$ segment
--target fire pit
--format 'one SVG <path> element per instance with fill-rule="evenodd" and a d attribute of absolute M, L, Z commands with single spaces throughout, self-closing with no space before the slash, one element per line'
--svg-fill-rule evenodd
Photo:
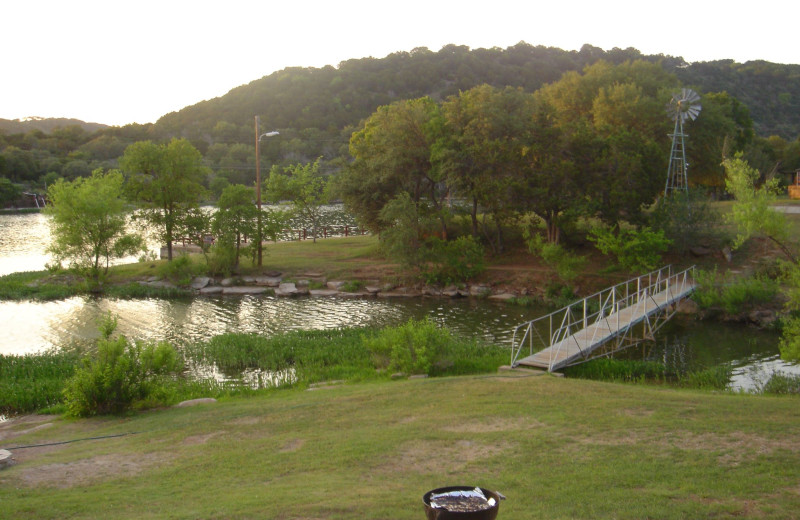
<path fill-rule="evenodd" d="M 429 491 L 422 497 L 428 520 L 494 520 L 498 512 L 500 499 L 503 498 L 499 493 L 478 487 L 466 486 L 453 486 L 439 488 Z"/>

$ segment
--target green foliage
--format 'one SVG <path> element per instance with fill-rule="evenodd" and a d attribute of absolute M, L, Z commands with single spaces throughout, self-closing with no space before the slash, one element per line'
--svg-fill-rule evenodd
<path fill-rule="evenodd" d="M 640 229 L 624 228 L 618 227 L 616 234 L 613 228 L 596 227 L 590 231 L 589 240 L 595 243 L 596 247 L 604 254 L 610 254 L 615 256 L 620 266 L 628 271 L 637 272 L 645 272 L 650 271 L 658 267 L 661 261 L 661 256 L 668 248 L 671 242 L 661 230 L 654 231 L 646 227 Z"/>
<path fill-rule="evenodd" d="M 217 203 L 218 209 L 213 218 L 213 232 L 216 238 L 217 247 L 233 248 L 234 254 L 232 269 L 238 267 L 242 241 L 249 237 L 254 240 L 259 240 L 258 209 L 255 204 L 254 194 L 252 189 L 243 185 L 230 185 L 224 189 Z"/>
<path fill-rule="evenodd" d="M 364 342 L 372 357 L 373 362 L 377 368 L 383 368 L 408 374 L 429 374 L 435 362 L 440 361 L 447 348 L 454 340 L 448 329 L 438 327 L 431 319 L 426 319 L 419 321 L 411 320 L 400 326 L 387 328 L 370 338 L 365 337 Z"/>
<path fill-rule="evenodd" d="M 165 404 L 169 393 L 164 389 L 168 382 L 184 368 L 173 346 L 165 342 L 154 344 L 132 344 L 123 336 L 111 338 L 116 325 L 116 317 L 106 316 L 100 326 L 102 337 L 98 340 L 96 355 L 84 358 L 82 365 L 66 383 L 63 393 L 69 415 L 85 417 L 89 416 L 120 413 L 132 407 L 135 402 L 152 404 L 157 403 Z"/>
<path fill-rule="evenodd" d="M 46 272 L 18 272 L 0 276 L 0 300 L 20 300 L 24 299 L 53 300 L 64 299 L 79 294 L 88 292 L 88 286 L 85 282 L 61 283 L 53 283 L 48 280 Z"/>
<path fill-rule="evenodd" d="M 116 170 L 105 173 L 96 169 L 90 177 L 77 179 L 71 182 L 60 180 L 48 188 L 48 196 L 51 203 L 44 210 L 49 215 L 52 240 L 48 249 L 58 264 L 68 260 L 71 269 L 80 274 L 98 286 L 107 273 L 110 259 L 126 256 L 142 249 L 143 242 L 140 236 L 128 233 L 126 229 L 127 220 L 122 188 L 123 182 L 122 174 Z"/>
<path fill-rule="evenodd" d="M 197 207 L 200 199 L 205 191 L 201 183 L 206 173 L 206 168 L 202 163 L 202 155 L 187 139 L 172 139 L 167 145 L 159 145 L 149 141 L 140 141 L 128 146 L 119 161 L 121 167 L 128 175 L 127 187 L 133 200 L 139 204 L 138 217 L 155 231 L 160 240 L 167 245 L 169 261 L 173 258 L 172 244 L 175 240 L 185 235 L 184 218 L 188 211 Z"/>
<path fill-rule="evenodd" d="M 347 292 L 354 293 L 363 290 L 365 285 L 363 281 L 359 280 L 350 280 L 345 282 L 341 289 L 342 291 Z"/>
<path fill-rule="evenodd" d="M 585 266 L 587 260 L 585 256 L 576 255 L 568 250 L 562 245 L 558 243 L 546 242 L 542 236 L 537 233 L 531 233 L 530 228 L 526 226 L 523 231 L 529 251 L 533 254 L 538 256 L 543 260 L 546 265 L 555 270 L 559 280 L 565 284 L 569 284 L 575 280 Z"/>
<path fill-rule="evenodd" d="M 195 262 L 190 255 L 182 254 L 175 258 L 172 262 L 168 262 L 159 266 L 158 271 L 162 276 L 172 281 L 181 287 L 186 287 L 190 285 L 193 278 L 204 273 L 206 268 L 202 265 Z"/>
<path fill-rule="evenodd" d="M 760 173 L 752 167 L 742 158 L 742 154 L 738 154 L 732 159 L 726 159 L 723 163 L 726 173 L 726 189 L 735 198 L 735 202 L 726 217 L 727 221 L 735 226 L 737 230 L 737 236 L 733 245 L 734 249 L 739 247 L 752 236 L 761 234 L 773 240 L 782 250 L 791 261 L 795 261 L 795 252 L 789 248 L 787 241 L 791 234 L 791 228 L 785 215 L 774 210 L 770 206 L 777 196 L 778 184 L 778 178 L 767 179 L 761 187 L 756 187 L 760 177 Z"/>
<path fill-rule="evenodd" d="M 76 349 L 64 349 L 24 355 L 0 355 L 0 414 L 18 414 L 29 413 L 59 404 L 63 398 L 62 392 L 65 383 L 74 373 L 80 357 L 80 351 Z"/>
<path fill-rule="evenodd" d="M 395 198 L 388 202 L 380 211 L 380 218 L 383 230 L 380 235 L 381 247 L 385 255 L 407 268 L 418 266 L 422 259 L 421 242 L 420 238 L 422 224 L 418 206 L 407 193 L 402 193 Z"/>
<path fill-rule="evenodd" d="M 586 379 L 621 382 L 659 382 L 664 380 L 666 376 L 664 364 L 648 361 L 619 360 L 612 358 L 598 358 L 587 362 L 569 367 L 564 370 L 565 376 Z"/>
<path fill-rule="evenodd" d="M 663 232 L 665 237 L 671 241 L 672 248 L 678 252 L 684 254 L 692 247 L 715 236 L 720 218 L 718 214 L 709 203 L 708 199 L 700 190 L 693 189 L 688 192 L 675 191 L 668 197 L 660 197 L 649 218 L 650 227 L 654 230 Z"/>
<path fill-rule="evenodd" d="M 760 389 L 762 393 L 774 395 L 800 395 L 800 375 L 794 374 L 788 374 L 781 372 L 775 372 L 770 378 Z"/>
<path fill-rule="evenodd" d="M 730 314 L 737 314 L 748 306 L 772 302 L 779 291 L 779 286 L 777 281 L 763 275 L 756 275 L 749 277 L 741 277 L 733 278 L 729 275 L 721 280 L 716 270 L 711 271 L 697 270 L 695 276 L 697 287 L 692 297 L 701 309 L 707 309 L 718 307 Z"/>
<path fill-rule="evenodd" d="M 428 284 L 448 284 L 465 282 L 485 271 L 485 253 L 481 244 L 471 236 L 463 236 L 451 241 L 445 241 L 435 237 L 429 238 L 426 242 L 425 256 L 426 260 L 421 267 L 423 277 Z"/>
<path fill-rule="evenodd" d="M 0 176 L 0 207 L 3 207 L 9 204 L 16 202 L 22 194 L 22 189 L 5 177 Z"/>
<path fill-rule="evenodd" d="M 800 317 L 796 316 L 791 316 L 784 320 L 782 334 L 779 345 L 780 353 L 783 360 L 791 362 L 800 362 Z"/>
<path fill-rule="evenodd" d="M 332 197 L 327 180 L 320 172 L 320 158 L 312 163 L 297 164 L 282 170 L 274 165 L 265 184 L 267 199 L 276 202 L 290 200 L 296 213 L 311 226 L 313 241 L 316 242 L 318 230 L 321 225 L 322 213 L 322 206 L 330 202 Z"/>
<path fill-rule="evenodd" d="M 733 371 L 733 367 L 729 364 L 724 364 L 689 372 L 678 377 L 678 385 L 682 387 L 709 390 L 724 390 L 728 388 Z"/>

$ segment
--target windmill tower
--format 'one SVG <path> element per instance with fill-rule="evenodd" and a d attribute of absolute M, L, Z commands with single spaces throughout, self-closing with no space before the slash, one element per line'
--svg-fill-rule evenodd
<path fill-rule="evenodd" d="M 685 141 L 684 124 L 688 119 L 695 121 L 702 108 L 699 102 L 700 97 L 694 90 L 683 88 L 680 93 L 674 94 L 667 109 L 668 116 L 672 118 L 675 123 L 674 132 L 669 135 L 672 139 L 672 144 L 665 190 L 664 195 L 668 196 L 672 191 L 688 191 L 687 165 L 685 151 Z"/>

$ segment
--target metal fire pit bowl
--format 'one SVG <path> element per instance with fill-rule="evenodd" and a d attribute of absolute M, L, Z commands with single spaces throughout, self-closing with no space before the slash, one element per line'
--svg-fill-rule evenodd
<path fill-rule="evenodd" d="M 476 488 L 475 486 L 452 486 L 439 488 L 429 491 L 423 495 L 423 502 L 426 512 L 427 520 L 494 520 L 498 513 L 500 500 L 505 497 L 496 492 L 483 488 Z M 475 511 L 449 511 L 444 508 L 435 508 L 431 506 L 431 497 L 435 495 L 457 491 L 471 491 L 480 489 L 487 499 L 494 498 L 494 504 L 488 508 Z"/>

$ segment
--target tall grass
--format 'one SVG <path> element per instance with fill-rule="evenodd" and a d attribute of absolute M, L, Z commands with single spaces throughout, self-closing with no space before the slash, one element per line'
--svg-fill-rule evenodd
<path fill-rule="evenodd" d="M 0 414 L 13 414 L 24 413 L 42 409 L 59 404 L 63 399 L 62 393 L 66 380 L 73 376 L 82 353 L 76 349 L 60 351 L 53 350 L 38 354 L 14 355 L 0 355 Z"/>

